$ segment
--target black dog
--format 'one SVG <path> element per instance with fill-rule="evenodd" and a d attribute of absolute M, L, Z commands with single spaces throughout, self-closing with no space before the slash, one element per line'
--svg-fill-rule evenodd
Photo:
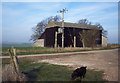
<path fill-rule="evenodd" d="M 86 71 L 86 67 L 88 66 L 78 68 L 77 69 L 73 71 L 72 76 L 72 80 L 74 80 L 78 77 L 80 77 L 80 82 L 81 80 L 81 79 L 85 77 Z"/>

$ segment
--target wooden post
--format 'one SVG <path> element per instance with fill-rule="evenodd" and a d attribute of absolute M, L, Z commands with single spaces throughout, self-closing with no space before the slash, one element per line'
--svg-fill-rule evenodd
<path fill-rule="evenodd" d="M 55 32 L 55 49 L 57 46 L 57 32 Z"/>
<path fill-rule="evenodd" d="M 64 13 L 67 11 L 69 11 L 65 9 L 67 8 L 64 9 L 57 12 L 63 13 L 62 14 L 62 48 L 64 48 Z"/>
<path fill-rule="evenodd" d="M 16 49 L 13 48 L 13 54 L 14 54 L 13 58 L 16 68 L 17 72 L 19 72 L 18 59 L 16 55 Z"/>
<path fill-rule="evenodd" d="M 18 63 L 16 57 L 17 56 L 13 56 L 13 58 L 15 66 L 16 71 L 19 72 L 19 68 Z"/>
<path fill-rule="evenodd" d="M 20 72 L 20 70 L 19 70 L 19 66 L 17 61 L 17 56 L 16 56 L 16 49 L 15 49 L 12 47 L 11 50 L 9 48 L 8 51 L 10 56 L 10 65 L 7 67 L 7 70 L 5 70 L 5 72 L 8 72 L 7 74 L 10 74 L 13 75 L 10 77 L 10 75 L 7 75 L 7 76 L 5 75 L 6 78 L 5 78 L 5 81 L 18 81 L 19 82 L 20 81 L 20 83 L 22 83 L 22 82 L 25 83 L 25 81 L 27 81 L 26 76 Z M 10 68 L 11 71 L 8 71 L 8 68 Z M 11 72 L 11 73 L 8 73 Z M 11 65 L 12 64 L 12 65 Z M 5 74 L 6 74 L 6 73 Z"/>
<path fill-rule="evenodd" d="M 62 48 L 64 48 L 64 11 L 63 9 L 63 13 L 62 24 Z"/>
<path fill-rule="evenodd" d="M 76 47 L 76 36 L 74 36 L 74 47 Z"/>
<path fill-rule="evenodd" d="M 19 64 L 18 59 L 16 55 L 16 49 L 13 49 L 13 52 L 17 62 L 18 65 L 18 62 Z"/>
<path fill-rule="evenodd" d="M 10 50 L 9 48 L 8 50 L 10 57 L 10 64 L 11 62 L 14 66 L 14 63 L 11 51 Z"/>
<path fill-rule="evenodd" d="M 11 51 L 9 48 L 8 50 L 10 57 L 11 60 L 10 60 L 15 69 L 15 72 L 18 73 L 19 71 L 18 60 L 16 54 L 16 48 L 15 50 L 12 46 Z"/>
<path fill-rule="evenodd" d="M 16 55 L 16 49 L 13 48 L 13 51 L 15 57 Z"/>

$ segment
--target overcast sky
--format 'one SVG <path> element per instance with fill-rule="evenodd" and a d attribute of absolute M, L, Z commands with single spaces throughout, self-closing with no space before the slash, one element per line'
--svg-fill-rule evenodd
<path fill-rule="evenodd" d="M 33 34 L 32 29 L 32 27 L 36 26 L 37 23 L 46 18 L 50 16 L 58 15 L 62 15 L 58 13 L 57 12 L 57 11 L 64 8 L 68 9 L 68 11 L 69 12 L 65 13 L 65 22 L 70 22 L 74 23 L 78 21 L 80 19 L 86 18 L 94 24 L 98 22 L 99 23 L 103 26 L 104 29 L 108 31 L 108 43 L 117 43 L 118 41 L 118 3 L 116 2 L 3 2 L 2 5 L 2 41 L 11 42 L 30 42 L 29 40 L 31 35 Z"/>

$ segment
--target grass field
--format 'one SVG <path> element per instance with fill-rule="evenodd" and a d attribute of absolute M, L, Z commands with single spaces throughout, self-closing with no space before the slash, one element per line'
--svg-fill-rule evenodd
<path fill-rule="evenodd" d="M 73 71 L 73 68 L 71 67 L 57 65 L 45 63 L 33 63 L 33 61 L 29 61 L 30 60 L 26 61 L 23 61 L 19 63 L 20 69 L 22 71 L 28 74 L 25 75 L 29 78 L 29 81 L 71 81 L 71 75 Z M 103 80 L 104 81 L 106 80 L 102 79 L 104 71 L 103 73 L 103 71 L 99 71 L 91 70 L 87 69 L 86 77 L 81 81 L 102 81 L 102 82 L 103 83 Z M 74 81 L 79 81 L 79 78 L 78 78 Z M 3 64 L 5 65 L 4 62 Z"/>
<path fill-rule="evenodd" d="M 59 53 L 63 52 L 61 53 L 66 52 L 72 52 L 85 51 L 98 50 L 104 50 L 111 49 L 115 49 L 116 47 L 102 48 L 92 48 L 94 49 L 90 48 L 69 48 L 71 47 L 67 48 L 63 48 L 65 49 L 59 48 L 52 48 L 38 47 L 15 47 L 17 51 L 17 55 L 22 55 L 33 54 L 37 54 L 50 53 Z M 3 47 L 2 50 L 2 55 L 4 56 L 8 56 L 8 49 L 12 48 L 10 47 Z"/>

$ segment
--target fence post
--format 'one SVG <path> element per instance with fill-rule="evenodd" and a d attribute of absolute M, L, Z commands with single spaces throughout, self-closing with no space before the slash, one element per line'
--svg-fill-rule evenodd
<path fill-rule="evenodd" d="M 16 49 L 13 48 L 13 54 L 14 54 L 13 58 L 16 68 L 17 72 L 19 72 L 18 59 L 16 55 Z"/>
<path fill-rule="evenodd" d="M 11 60 L 10 60 L 13 65 L 15 69 L 16 73 L 20 73 L 19 72 L 18 59 L 16 55 L 16 48 L 15 50 L 12 46 L 11 51 L 9 48 L 8 50 L 10 57 Z M 13 53 L 12 54 L 12 52 L 13 52 Z"/>
<path fill-rule="evenodd" d="M 14 63 L 11 51 L 12 50 L 8 49 L 8 52 L 10 56 L 10 63 L 12 63 L 14 67 L 14 64 Z"/>

